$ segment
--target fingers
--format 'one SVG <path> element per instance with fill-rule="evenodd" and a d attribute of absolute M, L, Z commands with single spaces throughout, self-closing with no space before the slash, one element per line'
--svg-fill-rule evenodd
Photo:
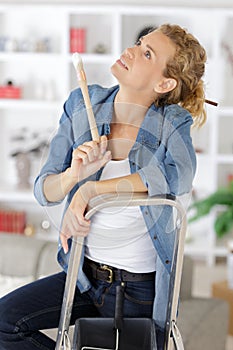
<path fill-rule="evenodd" d="M 70 237 L 71 236 L 79 235 L 80 232 L 84 234 L 86 234 L 89 232 L 90 226 L 90 220 L 87 220 L 83 217 L 78 217 L 72 213 L 72 211 L 68 208 L 64 216 L 62 228 L 61 233 L 62 234 Z"/>
<path fill-rule="evenodd" d="M 74 234 L 73 236 L 69 235 L 65 235 L 62 233 L 60 233 L 60 241 L 63 248 L 65 254 L 67 254 L 69 250 L 68 240 L 72 237 L 74 237 Z M 79 234 L 75 236 L 82 237 L 86 237 L 88 233 L 86 232 L 79 232 Z"/>
<path fill-rule="evenodd" d="M 85 165 L 92 162 L 96 161 L 98 159 L 102 159 L 106 152 L 107 146 L 107 137 L 104 135 L 100 137 L 100 142 L 98 143 L 94 141 L 85 142 L 84 144 L 78 146 L 73 152 L 73 158 L 76 159 L 82 159 L 83 164 Z"/>
<path fill-rule="evenodd" d="M 68 239 L 71 238 L 62 234 L 60 234 L 60 238 L 61 244 L 63 248 L 65 254 L 69 253 L 68 252 L 68 248 L 69 250 L 68 245 Z"/>
<path fill-rule="evenodd" d="M 72 237 L 73 236 L 80 236 L 85 237 L 88 235 L 90 228 L 90 221 L 89 221 L 82 217 L 78 218 L 77 216 L 73 214 L 72 209 L 71 211 L 69 207 L 64 215 L 62 227 L 60 233 L 60 238 L 63 249 L 65 253 L 65 255 L 68 251 L 68 239 Z"/>
<path fill-rule="evenodd" d="M 61 244 L 63 248 L 65 254 L 67 254 L 69 250 L 68 239 L 70 239 L 72 237 L 77 236 L 81 237 L 85 237 L 87 236 L 89 232 L 78 232 L 78 234 L 74 235 L 66 235 L 61 232 L 60 234 L 60 238 Z"/>
<path fill-rule="evenodd" d="M 79 146 L 74 152 L 74 153 L 73 157 L 77 157 L 81 159 L 82 159 L 83 164 L 86 165 L 87 163 L 95 161 L 99 155 L 99 151 L 97 143 L 93 141 L 89 142 L 87 142 Z"/>
<path fill-rule="evenodd" d="M 104 155 L 100 161 L 100 168 L 104 166 L 109 160 L 111 160 L 112 157 L 111 152 L 112 151 L 106 151 Z"/>
<path fill-rule="evenodd" d="M 108 137 L 104 135 L 100 137 L 100 142 L 99 147 L 100 145 L 100 154 L 103 155 L 105 154 L 107 147 L 108 142 L 107 138 Z"/>

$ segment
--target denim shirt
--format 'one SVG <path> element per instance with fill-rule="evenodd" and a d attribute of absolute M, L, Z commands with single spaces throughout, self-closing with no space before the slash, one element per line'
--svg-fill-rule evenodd
<path fill-rule="evenodd" d="M 189 112 L 178 105 L 168 105 L 164 107 L 158 107 L 151 105 L 141 125 L 135 142 L 128 155 L 131 173 L 138 173 L 147 189 L 149 196 L 167 193 L 177 196 L 190 192 L 196 168 L 196 158 L 190 134 L 190 128 L 192 124 L 192 117 Z M 62 172 L 71 165 L 72 152 L 77 146 L 91 139 L 89 124 L 81 91 L 79 88 L 72 91 L 64 105 L 64 110 L 59 122 L 59 128 L 51 143 L 48 158 L 35 181 L 34 188 L 35 197 L 42 206 L 51 206 L 59 203 L 48 202 L 43 193 L 43 180 L 50 174 L 57 174 Z M 156 293 L 154 303 L 153 317 L 158 327 L 163 330 L 165 326 L 168 298 L 169 280 L 170 276 L 175 232 L 172 226 L 172 210 L 169 206 L 160 207 L 150 206 L 141 208 L 142 213 L 157 254 L 156 271 Z M 112 117 L 114 99 L 119 89 L 118 85 L 108 88 L 104 88 L 98 85 L 90 85 L 89 92 L 99 133 L 101 135 L 110 133 L 110 125 Z M 87 291 L 92 286 L 82 270 L 82 263 L 80 264 L 77 284 L 81 292 Z M 58 261 L 64 270 L 67 271 L 70 251 L 65 255 L 59 242 L 58 251 Z M 73 195 L 82 184 L 82 180 L 71 191 L 68 195 L 66 201 L 65 211 L 71 200 Z M 102 169 L 85 180 L 99 181 Z M 83 251 L 81 263 L 85 255 Z"/>

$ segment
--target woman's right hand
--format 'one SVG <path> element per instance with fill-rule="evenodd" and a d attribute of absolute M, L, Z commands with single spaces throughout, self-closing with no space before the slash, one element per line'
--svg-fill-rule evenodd
<path fill-rule="evenodd" d="M 69 174 L 72 178 L 78 182 L 88 177 L 96 172 L 106 164 L 111 158 L 111 152 L 106 150 L 107 148 L 107 137 L 104 135 L 100 137 L 100 142 L 98 143 L 94 141 L 85 142 L 85 143 L 79 146 L 73 151 L 72 158 L 71 166 L 69 170 Z"/>
<path fill-rule="evenodd" d="M 62 225 L 60 232 L 60 239 L 65 255 L 69 250 L 68 243 L 69 238 L 74 237 L 86 237 L 90 230 L 90 220 L 85 220 L 85 214 L 88 203 L 92 196 L 92 192 L 91 187 L 93 182 L 87 182 L 81 186 L 74 195 L 64 215 Z"/>

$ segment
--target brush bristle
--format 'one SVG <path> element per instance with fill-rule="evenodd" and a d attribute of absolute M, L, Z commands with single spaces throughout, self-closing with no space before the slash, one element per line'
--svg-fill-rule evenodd
<path fill-rule="evenodd" d="M 73 54 L 72 57 L 73 64 L 76 70 L 81 70 L 83 69 L 83 65 L 82 60 L 80 54 L 76 52 L 76 53 Z"/>

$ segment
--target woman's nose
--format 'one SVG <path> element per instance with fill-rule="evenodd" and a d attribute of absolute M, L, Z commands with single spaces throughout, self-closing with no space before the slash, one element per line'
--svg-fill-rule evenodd
<path fill-rule="evenodd" d="M 129 59 L 133 59 L 134 55 L 133 50 L 133 48 L 128 48 L 124 50 L 124 55 L 128 57 Z"/>

